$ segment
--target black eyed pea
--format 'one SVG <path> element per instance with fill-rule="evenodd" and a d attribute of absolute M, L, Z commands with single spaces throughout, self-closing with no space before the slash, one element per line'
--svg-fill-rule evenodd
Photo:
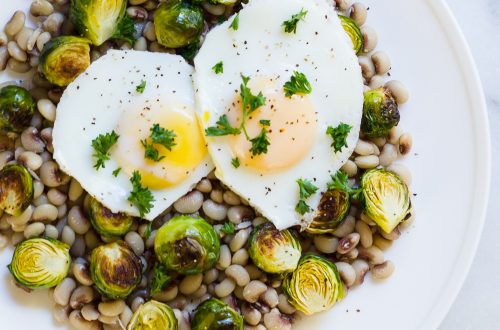
<path fill-rule="evenodd" d="M 34 193 L 33 198 L 35 199 L 41 196 L 43 192 L 45 187 L 44 186 L 40 181 L 36 180 L 34 180 L 33 183 L 33 187 Z"/>
<path fill-rule="evenodd" d="M 378 248 L 376 246 L 372 246 L 368 248 L 360 247 L 358 247 L 359 255 L 357 256 L 361 259 L 365 260 L 371 264 L 372 265 L 378 265 L 384 262 L 384 255 L 382 251 Z"/>
<path fill-rule="evenodd" d="M 250 277 L 247 271 L 243 266 L 239 265 L 232 265 L 227 268 L 226 267 L 225 273 L 228 277 L 233 279 L 237 284 L 239 286 L 243 287 L 247 285 L 250 281 Z"/>
<path fill-rule="evenodd" d="M 50 222 L 56 220 L 58 215 L 58 209 L 54 205 L 46 203 L 43 203 L 35 208 L 32 216 L 32 220 L 35 221 L 48 221 Z M 43 196 L 45 195 L 40 195 Z"/>
<path fill-rule="evenodd" d="M 132 319 L 133 313 L 131 309 L 126 304 L 125 307 L 123 311 L 120 315 L 120 320 L 123 326 L 129 324 L 130 320 Z"/>
<path fill-rule="evenodd" d="M 134 44 L 134 50 L 141 51 L 146 51 L 147 49 L 147 41 L 145 37 L 139 37 Z"/>
<path fill-rule="evenodd" d="M 107 316 L 100 314 L 99 318 L 98 319 L 102 324 L 103 322 L 103 326 L 109 325 L 113 328 L 116 326 L 118 326 L 119 320 L 120 319 L 116 316 Z"/>
<path fill-rule="evenodd" d="M 215 286 L 214 291 L 217 296 L 222 298 L 227 296 L 231 294 L 234 290 L 236 286 L 236 284 L 234 280 L 230 278 L 225 278 L 225 279 Z"/>
<path fill-rule="evenodd" d="M 46 20 L 42 23 L 42 27 L 44 31 L 49 32 L 52 34 L 57 34 L 59 31 L 64 21 L 65 17 L 63 14 L 56 12 L 48 16 Z"/>
<path fill-rule="evenodd" d="M 61 240 L 65 243 L 71 246 L 75 241 L 76 237 L 75 233 L 72 228 L 68 226 L 64 226 L 62 230 L 61 236 Z"/>
<path fill-rule="evenodd" d="M 178 309 L 174 307 L 173 311 L 176 318 L 178 322 L 178 330 L 190 330 L 191 328 L 189 322 L 189 315 L 187 315 Z"/>
<path fill-rule="evenodd" d="M 85 245 L 85 241 L 82 235 L 76 235 L 75 240 L 72 246 L 71 247 L 70 252 L 71 256 L 76 257 L 83 257 L 85 253 L 86 246 Z"/>
<path fill-rule="evenodd" d="M 42 51 L 45 44 L 46 43 L 51 39 L 51 34 L 48 32 L 42 32 L 38 37 L 36 41 L 36 46 L 39 52 L 41 52 Z"/>
<path fill-rule="evenodd" d="M 205 178 L 204 178 L 197 184 L 196 189 L 201 192 L 204 193 L 210 193 L 212 190 L 212 185 L 210 180 Z"/>
<path fill-rule="evenodd" d="M 21 153 L 17 159 L 18 161 L 19 162 L 23 164 L 27 167 L 33 171 L 37 171 L 41 166 L 43 162 L 42 158 L 37 154 L 33 152 L 29 151 L 25 151 Z"/>
<path fill-rule="evenodd" d="M 140 20 L 145 20 L 148 18 L 148 14 L 146 10 L 144 8 L 137 6 L 131 6 L 127 8 L 126 12 L 129 17 L 133 19 Z"/>
<path fill-rule="evenodd" d="M 220 204 L 210 199 L 208 199 L 203 202 L 202 206 L 204 214 L 215 221 L 221 221 L 225 219 L 227 215 L 227 208 L 224 204 Z"/>
<path fill-rule="evenodd" d="M 252 306 L 252 305 L 244 303 L 241 308 L 241 311 L 245 322 L 251 325 L 257 325 L 261 321 L 262 315 L 260 311 Z"/>
<path fill-rule="evenodd" d="M 376 72 L 377 74 L 382 75 L 387 73 L 391 68 L 391 62 L 389 57 L 387 53 L 383 51 L 378 51 L 373 54 L 372 54 L 371 58 L 375 66 Z"/>
<path fill-rule="evenodd" d="M 98 319 L 100 315 L 99 312 L 96 307 L 92 304 L 88 304 L 84 306 L 83 306 L 81 310 L 81 313 L 84 319 L 88 321 L 94 321 Z"/>
<path fill-rule="evenodd" d="M 373 244 L 379 248 L 380 249 L 384 251 L 388 249 L 392 246 L 392 242 L 394 241 L 386 239 L 379 234 L 375 234 L 373 238 Z"/>
<path fill-rule="evenodd" d="M 68 322 L 69 316 L 71 309 L 69 305 L 67 306 L 56 305 L 53 307 L 52 313 L 55 321 L 60 324 Z"/>
<path fill-rule="evenodd" d="M 375 75 L 370 79 L 369 86 L 370 89 L 376 89 L 381 87 L 384 86 L 385 82 L 385 78 L 383 76 L 376 74 L 378 75 Z"/>
<path fill-rule="evenodd" d="M 384 238 L 388 240 L 394 241 L 400 238 L 401 234 L 401 232 L 399 229 L 399 227 L 396 227 L 394 230 L 389 233 L 385 233 L 384 231 L 380 231 L 380 233 L 382 236 Z"/>
<path fill-rule="evenodd" d="M 205 284 L 201 284 L 198 289 L 194 292 L 192 294 L 193 297 L 197 298 L 201 298 L 207 294 L 207 286 Z"/>
<path fill-rule="evenodd" d="M 5 26 L 4 31 L 10 38 L 14 37 L 17 33 L 21 31 L 25 24 L 26 18 L 25 12 L 17 10 L 10 19 Z"/>
<path fill-rule="evenodd" d="M 372 277 L 377 280 L 382 280 L 387 278 L 391 276 L 394 272 L 395 268 L 394 264 L 390 261 L 389 260 L 377 265 L 376 265 L 372 268 L 371 273 Z"/>
<path fill-rule="evenodd" d="M 376 48 L 378 41 L 378 37 L 376 31 L 371 27 L 367 26 L 363 26 L 362 28 L 361 26 L 361 31 L 363 39 L 363 51 L 364 53 L 368 53 L 372 51 Z"/>
<path fill-rule="evenodd" d="M 398 104 L 403 104 L 407 102 L 409 98 L 409 92 L 407 88 L 402 82 L 395 80 L 391 80 L 385 84 L 385 87 L 390 91 L 392 95 L 395 99 Z"/>
<path fill-rule="evenodd" d="M 129 231 L 125 236 L 125 241 L 134 252 L 137 256 L 141 256 L 144 252 L 145 248 L 143 239 L 141 237 L 138 233 L 134 231 Z"/>
<path fill-rule="evenodd" d="M 288 299 L 286 295 L 284 294 L 279 294 L 278 299 L 278 309 L 283 313 L 287 314 L 291 314 L 295 313 L 296 309 L 288 302 Z"/>
<path fill-rule="evenodd" d="M 81 258 L 77 258 L 72 264 L 72 273 L 76 280 L 81 284 L 86 286 L 90 286 L 94 283 L 93 282 L 90 276 L 89 266 L 87 261 L 85 259 Z"/>
<path fill-rule="evenodd" d="M 27 27 L 23 27 L 23 29 L 16 35 L 15 42 L 20 49 L 24 51 L 28 51 L 28 40 L 30 40 L 33 35 L 34 31 L 33 29 Z M 23 62 L 27 61 L 25 60 L 21 60 L 13 56 L 15 58 Z"/>
<path fill-rule="evenodd" d="M 31 5 L 30 8 L 30 13 L 35 17 L 43 16 L 47 16 L 51 15 L 54 11 L 54 7 L 53 6 L 49 1 L 45 0 L 34 0 Z"/>
<path fill-rule="evenodd" d="M 19 46 L 15 41 L 9 41 L 7 45 L 7 48 L 10 56 L 14 59 L 20 62 L 26 62 L 28 58 L 27 53 L 22 49 Z"/>
<path fill-rule="evenodd" d="M 5 46 L 8 42 L 8 37 L 4 31 L 0 31 L 0 46 Z"/>
<path fill-rule="evenodd" d="M 220 16 L 224 14 L 226 7 L 222 4 L 212 4 L 207 2 L 203 2 L 202 5 L 205 10 L 212 15 L 216 16 Z"/>
<path fill-rule="evenodd" d="M 244 266 L 248 263 L 249 257 L 248 251 L 246 249 L 242 248 L 234 253 L 232 257 L 232 264 Z"/>
<path fill-rule="evenodd" d="M 83 189 L 78 181 L 73 178 L 70 183 L 70 185 L 68 193 L 68 197 L 70 201 L 75 201 L 82 195 L 83 191 Z"/>
<path fill-rule="evenodd" d="M 29 72 L 32 68 L 29 63 L 22 62 L 17 60 L 13 58 L 9 58 L 7 62 L 6 67 L 10 70 L 17 73 L 25 73 Z"/>
<path fill-rule="evenodd" d="M 356 259 L 351 265 L 355 271 L 356 273 L 356 277 L 355 281 L 353 285 L 360 285 L 364 282 L 364 278 L 366 274 L 369 270 L 369 266 L 367 262 L 366 261 L 361 259 Z"/>
<path fill-rule="evenodd" d="M 179 290 L 182 294 L 186 295 L 190 295 L 197 291 L 199 288 L 202 282 L 203 278 L 203 274 L 197 274 L 195 275 L 190 275 L 183 278 L 179 285 Z"/>
<path fill-rule="evenodd" d="M 229 244 L 229 246 L 232 252 L 235 252 L 240 249 L 246 244 L 250 234 L 252 228 L 248 228 L 238 231 Z"/>
<path fill-rule="evenodd" d="M 22 132 L 21 137 L 21 142 L 24 149 L 30 151 L 37 153 L 40 153 L 44 151 L 45 146 L 45 142 L 40 138 L 39 133 L 37 129 L 33 127 L 28 127 Z"/>
<path fill-rule="evenodd" d="M 358 57 L 359 64 L 361 68 L 363 77 L 369 81 L 375 74 L 376 73 L 374 64 L 373 63 L 370 57 L 361 55 L 363 56 Z"/>
<path fill-rule="evenodd" d="M 145 38 L 152 42 L 156 41 L 156 36 L 154 24 L 153 22 L 147 22 L 145 26 L 144 25 L 143 35 Z"/>
<path fill-rule="evenodd" d="M 357 165 L 351 160 L 347 160 L 341 168 L 341 170 L 345 172 L 348 176 L 348 177 L 352 178 L 352 177 L 356 176 L 357 172 L 358 172 Z"/>
<path fill-rule="evenodd" d="M 31 219 L 34 209 L 33 205 L 29 205 L 23 212 L 21 215 L 15 217 L 13 216 L 7 216 L 6 221 L 12 226 L 20 226 L 24 225 Z"/>
<path fill-rule="evenodd" d="M 7 46 L 3 45 L 4 46 L 0 46 L 0 71 L 4 71 L 7 66 L 9 58 L 10 57 L 8 51 Z"/>
<path fill-rule="evenodd" d="M 174 204 L 175 210 L 180 213 L 191 214 L 196 212 L 202 207 L 204 198 L 202 193 L 196 190 L 193 190 L 177 200 Z"/>
<path fill-rule="evenodd" d="M 85 305 L 91 302 L 96 298 L 95 295 L 94 291 L 91 287 L 87 286 L 78 286 L 72 293 L 70 298 L 69 303 L 72 309 L 80 309 Z"/>
<path fill-rule="evenodd" d="M 203 283 L 207 285 L 212 283 L 213 282 L 218 278 L 218 275 L 219 271 L 215 268 L 213 268 L 205 272 L 203 280 Z"/>
<path fill-rule="evenodd" d="M 125 307 L 125 302 L 122 300 L 111 300 L 113 301 L 108 301 L 99 303 L 98 308 L 100 314 L 105 316 L 112 317 L 120 315 L 123 311 Z"/>
<path fill-rule="evenodd" d="M 68 183 L 70 178 L 60 170 L 58 164 L 53 161 L 44 162 L 40 168 L 40 179 L 44 185 L 50 188 L 58 187 L 67 183 Z"/>
<path fill-rule="evenodd" d="M 229 190 L 225 190 L 223 194 L 223 199 L 226 204 L 234 206 L 241 204 L 241 200 L 239 196 L 233 192 Z"/>
<path fill-rule="evenodd" d="M 217 265 L 218 268 L 224 270 L 231 265 L 231 252 L 228 246 L 226 245 L 221 245 L 220 248 L 220 254 L 219 259 Z"/>
<path fill-rule="evenodd" d="M 67 195 L 62 192 L 54 188 L 51 188 L 47 193 L 47 197 L 50 203 L 56 206 L 59 206 L 65 203 L 67 199 Z"/>
<path fill-rule="evenodd" d="M 385 144 L 379 157 L 380 165 L 384 167 L 388 167 L 389 166 L 397 159 L 398 155 L 398 153 L 395 145 L 388 143 L 386 144 Z"/>
<path fill-rule="evenodd" d="M 239 224 L 243 221 L 251 220 L 253 219 L 255 215 L 253 210 L 249 207 L 247 206 L 239 205 L 237 206 L 233 206 L 229 208 L 227 212 L 227 216 L 228 220 L 237 225 Z"/>
<path fill-rule="evenodd" d="M 355 153 L 362 156 L 366 156 L 374 154 L 375 151 L 374 150 L 373 145 L 369 142 L 359 139 L 354 150 Z"/>
<path fill-rule="evenodd" d="M 314 235 L 313 241 L 316 248 L 320 252 L 329 254 L 330 253 L 334 253 L 337 249 L 339 241 L 336 237 L 328 235 Z"/>
<path fill-rule="evenodd" d="M 223 194 L 222 190 L 218 189 L 213 189 L 210 193 L 210 199 L 217 203 L 223 203 Z"/>
<path fill-rule="evenodd" d="M 357 156 L 354 161 L 359 168 L 364 169 L 371 169 L 377 167 L 379 164 L 379 157 L 375 155 L 370 155 L 366 156 Z"/>
<path fill-rule="evenodd" d="M 346 11 L 351 6 L 352 2 L 352 0 L 335 0 L 336 6 L 342 11 Z"/>
<path fill-rule="evenodd" d="M 47 99 L 42 99 L 37 102 L 37 107 L 40 113 L 43 117 L 53 123 L 56 117 L 56 107 L 52 102 L 51 100 Z"/>
<path fill-rule="evenodd" d="M 91 225 L 90 221 L 85 216 L 83 211 L 80 206 L 76 205 L 69 210 L 68 215 L 68 225 L 73 229 L 76 234 L 83 235 L 90 229 Z"/>
<path fill-rule="evenodd" d="M 57 285 L 54 290 L 54 301 L 58 304 L 62 306 L 64 306 L 68 305 L 70 297 L 73 291 L 76 287 L 76 283 L 72 278 L 68 277 L 67 277 Z"/>
<path fill-rule="evenodd" d="M 412 135 L 408 133 L 405 133 L 401 135 L 399 139 L 399 148 L 398 148 L 401 155 L 406 155 L 411 151 L 412 145 Z"/>
<path fill-rule="evenodd" d="M 350 233 L 339 241 L 338 243 L 337 252 L 341 254 L 345 254 L 349 252 L 353 249 L 358 245 L 360 239 L 360 235 L 357 233 Z"/>
<path fill-rule="evenodd" d="M 357 221 L 356 224 L 355 228 L 358 233 L 359 233 L 360 237 L 360 242 L 362 247 L 367 248 L 373 245 L 373 239 L 372 232 L 370 228 L 365 222 L 361 221 Z"/>
<path fill-rule="evenodd" d="M 347 287 L 351 287 L 355 282 L 356 278 L 356 272 L 354 268 L 348 263 L 344 262 L 337 262 L 335 264 L 339 272 L 340 277 Z"/>
<path fill-rule="evenodd" d="M 153 296 L 154 299 L 162 302 L 166 302 L 171 301 L 177 297 L 179 291 L 178 286 L 174 284 L 170 284 L 165 288 L 161 291 L 157 293 Z"/>
<path fill-rule="evenodd" d="M 24 235 L 26 239 L 37 237 L 43 234 L 45 230 L 45 226 L 43 223 L 39 222 L 35 222 L 26 226 L 26 228 L 24 230 Z"/>
<path fill-rule="evenodd" d="M 404 183 L 408 186 L 410 186 L 412 182 L 412 175 L 410 171 L 405 165 L 394 163 L 387 167 L 387 171 L 388 170 L 397 174 Z"/>
<path fill-rule="evenodd" d="M 354 20 L 356 24 L 360 27 L 365 24 L 368 14 L 367 6 L 362 3 L 356 2 L 351 6 L 350 17 L 350 18 Z"/>
<path fill-rule="evenodd" d="M 269 330 L 291 330 L 292 328 L 291 322 L 288 318 L 284 318 L 281 314 L 277 308 L 273 308 L 270 312 L 264 315 L 264 323 L 265 327 Z"/>
<path fill-rule="evenodd" d="M 268 288 L 260 298 L 261 301 L 271 308 L 273 308 L 277 306 L 279 302 L 279 297 L 277 291 L 273 288 Z"/>
<path fill-rule="evenodd" d="M 265 292 L 266 292 L 267 288 L 266 284 L 258 280 L 252 280 L 245 286 L 243 292 L 243 296 L 245 300 L 251 303 L 253 303 L 257 302 L 261 295 Z"/>
<path fill-rule="evenodd" d="M 348 215 L 344 221 L 338 226 L 332 234 L 338 238 L 342 238 L 347 235 L 353 232 L 355 227 L 355 222 L 356 222 L 355 218 L 351 215 Z"/>
<path fill-rule="evenodd" d="M 139 307 L 145 303 L 145 301 L 143 297 L 138 296 L 134 298 L 131 303 L 131 308 L 134 313 Z"/>

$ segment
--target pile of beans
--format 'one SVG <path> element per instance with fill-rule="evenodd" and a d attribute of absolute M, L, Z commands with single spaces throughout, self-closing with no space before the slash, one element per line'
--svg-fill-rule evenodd
<path fill-rule="evenodd" d="M 94 288 L 89 272 L 89 255 L 91 250 L 100 245 L 115 240 L 97 234 L 86 215 L 84 205 L 87 195 L 78 182 L 61 171 L 52 157 L 52 127 L 58 102 L 63 90 L 48 83 L 40 73 L 34 72 L 32 81 L 26 83 L 37 102 L 38 110 L 31 121 L 31 125 L 15 138 L 0 135 L 0 168 L 10 162 L 22 163 L 30 170 L 34 178 L 34 201 L 20 216 L 14 217 L 0 213 L 0 247 L 17 244 L 27 238 L 46 236 L 63 241 L 72 247 L 70 251 L 73 260 L 69 276 L 48 292 L 54 304 L 53 313 L 57 322 L 69 322 L 75 329 L 124 329 L 139 306 L 149 299 L 148 284 L 151 278 L 154 255 L 153 247 L 156 231 L 161 225 L 177 214 L 198 214 L 208 220 L 219 233 L 224 222 L 231 221 L 237 230 L 234 235 L 221 234 L 220 257 L 216 267 L 202 274 L 180 277 L 154 296 L 155 300 L 167 303 L 173 308 L 181 330 L 190 329 L 190 315 L 199 303 L 211 297 L 218 297 L 243 315 L 246 329 L 271 330 L 290 329 L 294 320 L 301 315 L 288 302 L 281 288 L 280 277 L 262 272 L 250 261 L 246 244 L 253 227 L 266 221 L 242 199 L 218 181 L 212 173 L 198 183 L 195 189 L 180 199 L 153 222 L 151 235 L 147 238 L 148 222 L 136 223 L 123 239 L 140 258 L 144 266 L 142 281 L 136 290 L 125 300 L 110 300 L 100 295 Z M 352 288 L 362 284 L 368 271 L 375 280 L 385 279 L 394 272 L 395 265 L 384 257 L 384 253 L 400 236 L 402 231 L 413 222 L 415 211 L 390 234 L 386 234 L 355 204 L 345 221 L 331 234 L 313 236 L 301 231 L 300 236 L 303 251 L 324 255 L 335 262 L 346 288 Z M 38 55 L 46 42 L 55 36 L 75 33 L 67 16 L 69 5 L 68 0 L 34 0 L 30 8 L 30 17 L 36 24 L 36 28 L 26 27 L 26 14 L 20 11 L 16 12 L 0 34 L 0 70 L 8 69 L 23 74 L 38 66 Z M 388 138 L 369 139 L 361 136 L 352 155 L 342 168 L 348 175 L 352 185 L 359 183 L 360 171 L 381 166 L 395 172 L 409 185 L 411 181 L 411 173 L 405 166 L 394 162 L 412 150 L 412 137 L 399 126 L 391 130 Z M 376 51 L 377 37 L 375 30 L 365 24 L 368 11 L 365 5 L 344 0 L 336 0 L 338 11 L 350 16 L 361 28 L 364 40 L 364 50 L 359 59 L 367 90 L 387 86 L 400 106 L 408 100 L 408 92 L 401 82 L 389 80 L 391 64 L 388 54 L 382 51 Z M 109 41 L 99 47 L 93 47 L 91 56 L 94 61 L 111 48 L 172 52 L 156 43 L 152 14 L 158 3 L 154 0 L 130 0 L 127 14 L 135 20 L 138 38 L 134 45 L 118 41 Z M 218 15 L 231 15 L 236 7 L 203 3 L 207 18 L 207 31 Z"/>

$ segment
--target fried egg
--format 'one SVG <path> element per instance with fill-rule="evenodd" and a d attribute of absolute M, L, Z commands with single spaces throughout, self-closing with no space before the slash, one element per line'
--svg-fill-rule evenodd
<path fill-rule="evenodd" d="M 141 185 L 151 190 L 154 199 L 153 207 L 144 217 L 151 221 L 193 187 L 200 179 L 208 174 L 213 168 L 194 110 L 195 104 L 192 80 L 193 68 L 180 56 L 147 52 L 110 50 L 107 54 L 96 61 L 65 90 L 57 109 L 57 115 L 53 130 L 54 157 L 62 170 L 79 181 L 83 188 L 113 212 L 124 212 L 135 216 L 139 215 L 138 209 L 128 201 L 132 187 L 130 179 L 135 170 L 141 175 Z M 97 137 L 114 131 L 119 137 L 109 151 L 109 159 L 104 164 L 104 168 L 95 169 L 96 160 L 91 142 Z M 169 130 L 175 134 L 174 145 L 169 147 L 159 144 L 153 144 L 158 153 L 159 162 L 145 157 L 145 147 L 143 143 L 152 144 L 151 130 L 156 123 L 160 129 Z"/>
<path fill-rule="evenodd" d="M 200 51 L 194 60 L 196 69 L 194 81 L 197 92 L 197 114 L 205 130 L 211 127 L 221 128 L 220 121 L 224 114 L 232 128 L 242 127 L 241 122 L 245 120 L 245 131 L 227 136 L 205 136 L 208 148 L 216 167 L 215 175 L 226 185 L 246 200 L 280 229 L 309 222 L 315 215 L 315 211 L 330 179 L 351 155 L 358 139 L 363 100 L 363 84 L 361 72 L 352 44 L 342 27 L 334 8 L 325 1 L 291 0 L 251 0 L 240 12 L 209 32 Z M 243 120 L 241 86 L 244 82 L 242 76 L 246 77 L 252 94 L 264 97 L 265 103 Z M 312 210 L 302 215 L 294 211 L 299 199 L 298 179 L 310 180 L 319 190 L 305 200 Z M 310 93 L 298 93 L 287 97 L 284 86 L 297 73 L 303 74 L 312 87 Z M 342 123 L 351 127 L 346 139 L 346 146 L 336 153 L 332 146 L 332 137 L 326 133 L 329 126 L 334 128 Z M 263 129 L 266 133 L 269 144 L 266 152 L 259 154 L 251 151 L 253 144 L 251 140 L 256 138 Z M 297 22 L 295 31 L 285 32 L 285 23 L 301 13 L 307 12 Z M 238 22 L 236 29 L 235 18 Z"/>

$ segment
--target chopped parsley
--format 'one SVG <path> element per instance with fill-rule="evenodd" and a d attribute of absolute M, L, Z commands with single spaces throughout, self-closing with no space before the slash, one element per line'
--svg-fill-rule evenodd
<path fill-rule="evenodd" d="M 229 27 L 229 28 L 234 30 L 234 31 L 238 30 L 239 26 L 239 13 L 237 13 Z"/>
<path fill-rule="evenodd" d="M 347 137 L 349 133 L 352 128 L 353 127 L 349 125 L 344 123 L 340 123 L 337 127 L 333 128 L 335 127 L 329 126 L 327 129 L 326 134 L 330 135 L 333 141 L 331 145 L 334 149 L 335 152 L 339 152 L 341 151 L 343 147 L 347 147 Z"/>
<path fill-rule="evenodd" d="M 224 233 L 228 235 L 233 235 L 235 232 L 235 227 L 233 223 L 231 222 L 225 222 L 222 227 L 221 226 L 220 232 Z"/>
<path fill-rule="evenodd" d="M 169 130 L 161 127 L 160 126 L 159 124 L 155 124 L 151 127 L 150 132 L 151 132 L 150 136 L 153 143 L 162 145 L 163 146 L 170 151 L 171 151 L 174 146 L 176 145 L 175 141 L 176 135 L 173 130 Z"/>
<path fill-rule="evenodd" d="M 98 171 L 101 167 L 105 169 L 105 162 L 110 159 L 109 151 L 114 144 L 118 141 L 119 135 L 118 136 L 114 130 L 111 133 L 101 134 L 93 140 L 91 145 L 94 150 L 93 157 L 97 160 L 93 167 Z"/>
<path fill-rule="evenodd" d="M 121 170 L 121 167 L 120 167 L 116 169 L 112 172 L 112 175 L 115 177 L 117 177 Z"/>
<path fill-rule="evenodd" d="M 153 144 L 149 144 L 146 139 L 143 140 L 141 140 L 141 143 L 145 149 L 145 152 L 144 157 L 148 159 L 150 159 L 156 162 L 158 162 L 165 158 L 165 156 L 160 156 L 158 149 L 155 148 Z"/>
<path fill-rule="evenodd" d="M 231 162 L 232 166 L 235 168 L 239 168 L 240 166 L 240 162 L 238 157 L 236 157 L 232 159 Z"/>
<path fill-rule="evenodd" d="M 224 72 L 223 63 L 221 60 L 220 62 L 216 63 L 212 68 L 213 72 L 217 74 L 220 74 Z"/>
<path fill-rule="evenodd" d="M 297 26 L 298 22 L 304 19 L 308 12 L 306 11 L 302 8 L 300 12 L 296 14 L 292 15 L 292 17 L 288 20 L 283 22 L 282 26 L 284 27 L 284 31 L 287 33 L 296 33 Z"/>
<path fill-rule="evenodd" d="M 152 233 L 152 223 L 154 222 L 150 221 L 147 225 L 145 230 L 144 233 L 144 237 L 145 239 L 149 239 Z"/>
<path fill-rule="evenodd" d="M 137 86 L 136 87 L 136 92 L 140 93 L 141 95 L 144 91 L 146 86 L 146 81 L 142 80 L 140 84 Z"/>
<path fill-rule="evenodd" d="M 242 104 L 244 119 L 245 120 L 248 115 L 252 113 L 261 106 L 265 105 L 266 99 L 260 91 L 258 95 L 253 95 L 250 89 L 247 85 L 250 79 L 251 78 L 241 75 L 243 81 L 240 85 L 240 95 L 242 100 Z"/>
<path fill-rule="evenodd" d="M 135 205 L 137 208 L 141 217 L 150 212 L 151 208 L 153 207 L 153 203 L 155 200 L 151 192 L 148 188 L 142 186 L 141 181 L 141 176 L 138 171 L 134 171 L 130 180 L 132 184 L 133 188 L 128 198 L 128 201 Z"/>
<path fill-rule="evenodd" d="M 271 122 L 270 124 L 270 120 L 267 120 L 263 119 L 259 121 L 262 126 L 270 126 Z"/>
<path fill-rule="evenodd" d="M 332 179 L 327 185 L 328 190 L 337 189 L 342 190 L 349 191 L 350 189 L 348 185 L 348 175 L 340 169 L 335 175 L 331 175 L 331 179 Z"/>
<path fill-rule="evenodd" d="M 295 211 L 301 215 L 303 215 L 311 211 L 311 209 L 309 205 L 303 200 L 299 200 L 295 208 Z"/>
<path fill-rule="evenodd" d="M 312 182 L 306 179 L 299 179 L 296 181 L 299 187 L 299 195 L 300 199 L 295 208 L 295 211 L 301 215 L 303 215 L 306 213 L 311 211 L 311 210 L 310 206 L 306 203 L 305 199 L 306 199 L 313 195 L 319 189 Z"/>
<path fill-rule="evenodd" d="M 267 133 L 265 128 L 262 128 L 260 134 L 254 138 L 249 140 L 252 144 L 250 151 L 251 152 L 253 156 L 259 155 L 263 153 L 267 153 L 270 142 L 268 138 Z"/>
<path fill-rule="evenodd" d="M 290 81 L 286 82 L 283 87 L 284 87 L 285 95 L 286 97 L 290 97 L 295 94 L 309 94 L 312 92 L 312 88 L 307 78 L 304 74 L 297 71 L 294 71 L 293 75 L 290 79 Z"/>
<path fill-rule="evenodd" d="M 172 278 L 168 273 L 167 275 L 167 269 L 162 265 L 158 263 L 156 263 L 153 269 L 153 276 L 151 280 L 150 289 L 150 295 L 152 296 L 162 291 L 165 286 L 171 282 Z"/>
<path fill-rule="evenodd" d="M 240 128 L 236 128 L 231 126 L 226 115 L 222 115 L 216 123 L 217 126 L 209 127 L 205 130 L 206 135 L 209 136 L 218 136 L 233 135 L 237 135 L 241 133 L 241 132 Z"/>

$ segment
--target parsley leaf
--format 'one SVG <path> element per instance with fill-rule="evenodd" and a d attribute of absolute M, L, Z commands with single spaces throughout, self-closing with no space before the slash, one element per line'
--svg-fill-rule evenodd
<path fill-rule="evenodd" d="M 238 157 L 234 158 L 231 161 L 232 166 L 235 168 L 239 168 L 240 166 L 240 162 Z"/>
<path fill-rule="evenodd" d="M 308 198 L 315 193 L 318 189 L 312 182 L 307 179 L 299 179 L 296 181 L 299 187 L 299 193 L 300 199 L 304 199 Z"/>
<path fill-rule="evenodd" d="M 151 237 L 152 231 L 152 226 L 153 222 L 151 220 L 147 225 L 147 226 L 144 232 L 144 237 L 145 239 L 149 239 L 150 235 Z"/>
<path fill-rule="evenodd" d="M 242 105 L 244 116 L 245 117 L 253 112 L 261 106 L 265 105 L 266 99 L 260 91 L 258 95 L 253 95 L 250 89 L 247 85 L 250 79 L 251 78 L 241 75 L 243 82 L 240 86 L 240 94 L 242 101 Z"/>
<path fill-rule="evenodd" d="M 267 153 L 270 142 L 267 136 L 266 131 L 263 127 L 259 135 L 249 141 L 253 144 L 250 150 L 253 156 L 259 155 L 263 153 Z"/>
<path fill-rule="evenodd" d="M 144 91 L 146 86 L 146 81 L 142 80 L 140 84 L 136 87 L 136 92 L 140 93 L 141 95 Z"/>
<path fill-rule="evenodd" d="M 312 92 L 312 88 L 307 78 L 304 74 L 297 71 L 294 71 L 293 75 L 290 79 L 290 81 L 286 82 L 283 87 L 284 87 L 285 95 L 286 97 L 290 97 L 295 94 L 309 94 Z"/>
<path fill-rule="evenodd" d="M 170 151 L 176 144 L 175 141 L 176 135 L 173 130 L 169 130 L 161 127 L 160 126 L 159 124 L 155 124 L 151 127 L 150 132 L 151 132 L 150 136 L 152 140 L 153 143 L 162 145 L 163 146 Z"/>
<path fill-rule="evenodd" d="M 303 215 L 311 211 L 311 209 L 309 205 L 303 200 L 298 200 L 300 201 L 296 204 L 295 211 L 301 215 Z"/>
<path fill-rule="evenodd" d="M 292 15 L 291 19 L 288 20 L 283 22 L 282 26 L 283 26 L 286 33 L 296 33 L 297 25 L 300 20 L 303 20 L 308 12 L 306 11 L 302 8 L 300 12 L 296 14 Z"/>
<path fill-rule="evenodd" d="M 128 201 L 134 204 L 137 208 L 141 217 L 150 212 L 151 208 L 153 207 L 153 203 L 155 200 L 151 192 L 148 188 L 142 186 L 141 181 L 141 176 L 138 171 L 134 171 L 130 180 L 132 184 L 133 188 L 128 198 Z"/>
<path fill-rule="evenodd" d="M 259 121 L 262 126 L 270 126 L 271 122 L 270 124 L 270 120 L 267 120 L 263 119 Z"/>
<path fill-rule="evenodd" d="M 217 126 L 209 127 L 205 130 L 206 135 L 209 136 L 218 136 L 233 135 L 237 135 L 241 133 L 241 132 L 240 128 L 235 128 L 231 126 L 226 115 L 222 115 L 216 123 Z"/>
<path fill-rule="evenodd" d="M 149 144 L 146 139 L 142 140 L 141 139 L 141 143 L 145 149 L 145 152 L 144 157 L 148 159 L 150 159 L 156 162 L 158 162 L 165 158 L 165 156 L 161 156 L 159 155 L 159 151 L 155 148 L 153 144 Z"/>
<path fill-rule="evenodd" d="M 172 278 L 171 276 L 167 274 L 167 270 L 163 265 L 156 263 L 153 269 L 153 276 L 151 280 L 150 287 L 150 296 L 152 296 L 162 291 L 165 286 L 171 282 Z"/>
<path fill-rule="evenodd" d="M 335 153 L 341 151 L 343 147 L 348 147 L 347 142 L 346 140 L 349 133 L 352 128 L 353 127 L 349 125 L 344 123 L 340 123 L 337 127 L 333 128 L 335 127 L 329 126 L 327 129 L 326 134 L 330 135 L 333 141 L 331 145 L 334 149 Z"/>
<path fill-rule="evenodd" d="M 223 63 L 221 60 L 220 62 L 216 63 L 212 68 L 213 72 L 217 74 L 223 73 L 224 72 Z"/>
<path fill-rule="evenodd" d="M 95 169 L 98 170 L 101 168 L 105 168 L 105 162 L 110 159 L 109 155 L 109 151 L 111 148 L 117 141 L 119 137 L 114 130 L 110 133 L 106 133 L 105 135 L 101 134 L 93 140 L 91 144 L 94 150 L 93 157 L 96 158 L 96 162 L 94 166 Z"/>
<path fill-rule="evenodd" d="M 237 13 L 229 27 L 229 28 L 234 30 L 234 31 L 238 30 L 239 26 L 239 13 Z"/>
<path fill-rule="evenodd" d="M 331 175 L 332 182 L 327 183 L 327 189 L 330 190 L 335 189 L 349 191 L 350 189 L 348 185 L 348 175 L 344 172 L 340 169 L 335 175 Z"/>
<path fill-rule="evenodd" d="M 235 232 L 235 228 L 233 223 L 231 222 L 225 222 L 222 227 L 221 226 L 220 232 L 224 233 L 228 235 L 233 235 Z"/>
<path fill-rule="evenodd" d="M 115 177 L 117 177 L 121 170 L 121 167 L 120 167 L 116 169 L 112 172 L 112 175 Z"/>

